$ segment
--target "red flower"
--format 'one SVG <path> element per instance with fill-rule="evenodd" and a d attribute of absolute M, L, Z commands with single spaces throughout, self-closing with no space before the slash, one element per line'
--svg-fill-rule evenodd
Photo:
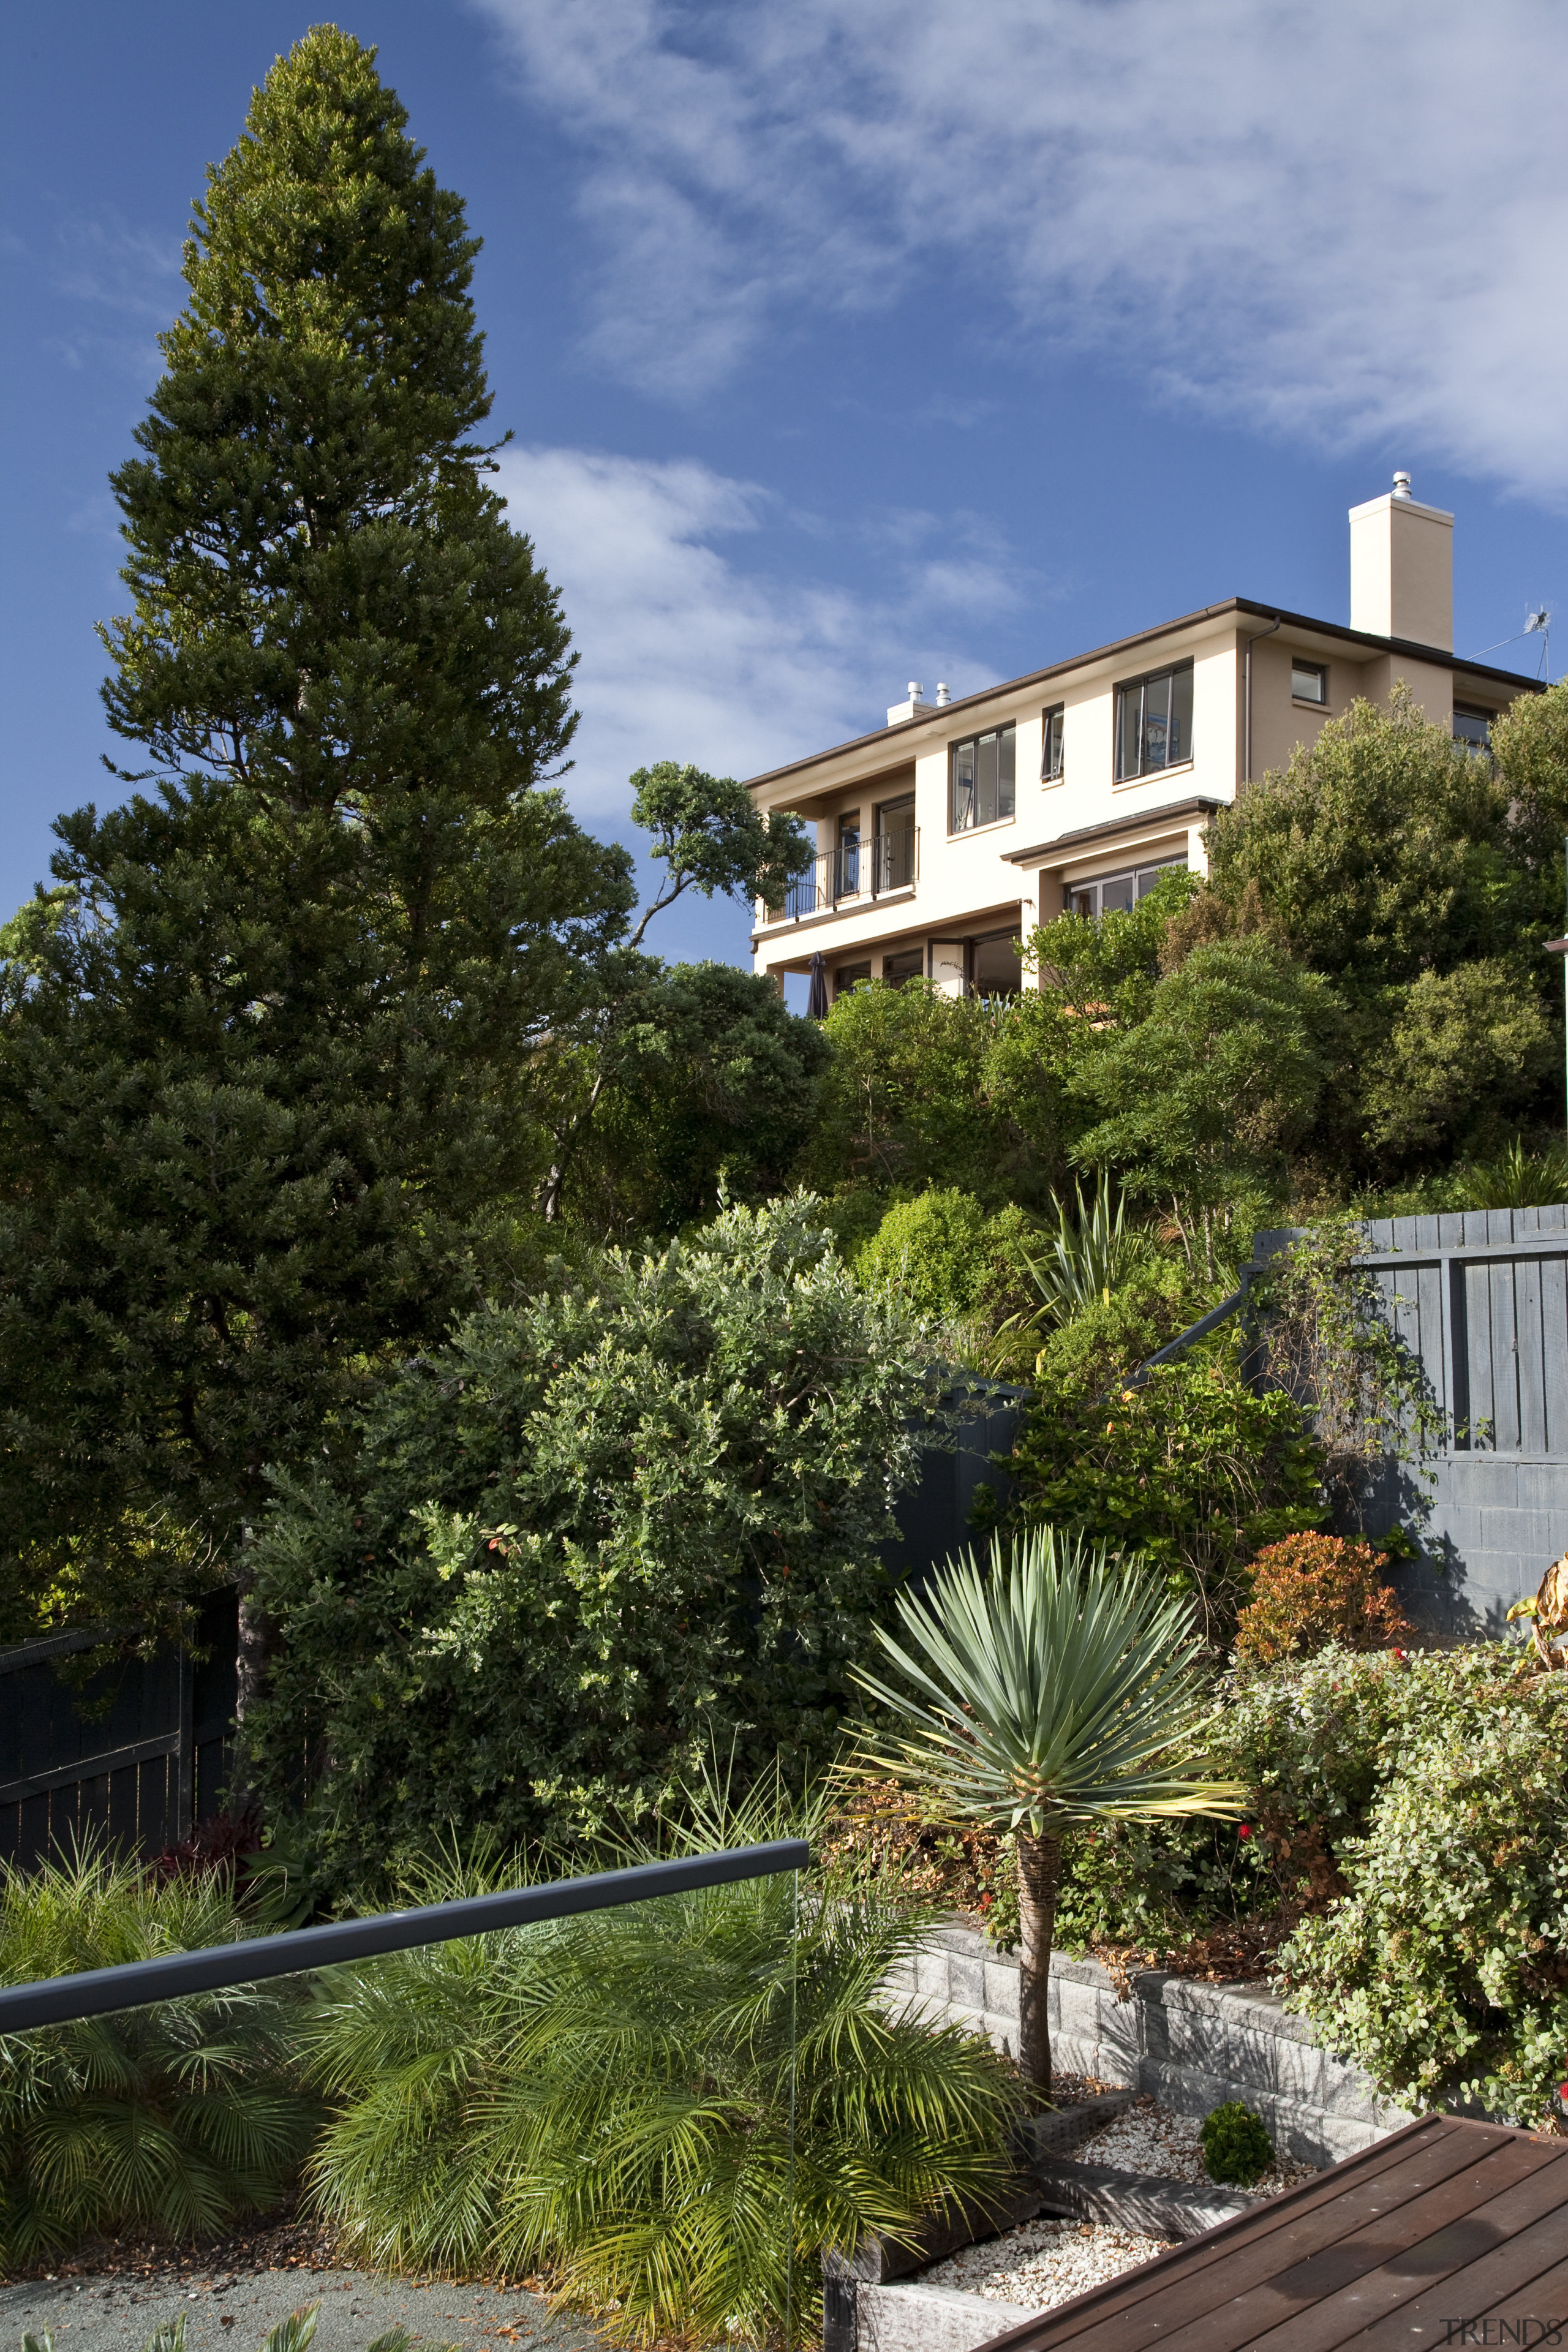
<path fill-rule="evenodd" d="M 1240 1839 L 1247 1840 L 1250 1838 L 1253 1833 L 1250 1825 L 1244 1822 L 1238 1825 L 1237 1834 Z"/>

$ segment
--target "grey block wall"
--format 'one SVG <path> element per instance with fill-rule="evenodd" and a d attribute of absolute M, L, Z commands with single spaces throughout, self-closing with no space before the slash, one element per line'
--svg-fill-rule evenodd
<path fill-rule="evenodd" d="M 1108 1972 L 1096 1961 L 1073 1961 L 1058 1954 L 1052 1958 L 1049 2016 L 1057 2066 L 1152 2094 L 1176 2113 L 1199 2118 L 1229 2099 L 1241 2099 L 1260 2113 L 1280 2153 L 1299 2161 L 1322 2165 L 1352 2155 L 1411 2118 L 1380 2097 L 1366 2074 L 1318 2044 L 1310 2027 L 1262 1985 L 1210 1986 L 1163 1971 L 1142 1970 L 1131 1978 L 1131 1999 L 1120 2000 Z M 1010 2054 L 1016 2052 L 1019 2005 L 1017 1960 L 992 1950 L 978 1931 L 955 1927 L 938 1930 L 910 1969 L 889 1984 L 910 2008 L 972 2025 Z"/>

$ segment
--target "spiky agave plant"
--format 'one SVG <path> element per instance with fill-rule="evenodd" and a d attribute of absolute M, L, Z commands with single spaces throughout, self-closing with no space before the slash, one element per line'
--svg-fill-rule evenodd
<path fill-rule="evenodd" d="M 1047 2002 L 1064 1830 L 1100 1820 L 1240 1812 L 1245 1793 L 1237 1783 L 1191 1777 L 1201 1722 L 1209 1706 L 1198 1672 L 1202 1648 L 1189 1608 L 1153 1580 L 1078 1536 L 1037 1525 L 1008 1543 L 994 1539 L 987 1572 L 970 1549 L 951 1559 L 922 1591 L 899 1594 L 897 1634 L 879 1628 L 877 1636 L 903 1679 L 896 1687 L 866 1672 L 857 1677 L 892 1718 L 889 1731 L 867 1735 L 860 1755 L 865 1768 L 934 1796 L 952 1818 L 1015 1835 L 1019 1878 L 1021 1985 L 1019 2063 L 1027 2083 L 1048 2100 L 1052 2073 Z"/>
<path fill-rule="evenodd" d="M 588 2305 L 619 2341 L 795 2343 L 814 2333 L 824 2242 L 849 2248 L 868 2231 L 900 2237 L 952 2200 L 985 2201 L 1011 2175 L 1007 2137 L 1019 2104 L 1014 2074 L 982 2038 L 897 2014 L 880 1989 L 930 1926 L 930 1916 L 817 1872 L 798 1890 L 789 1876 L 738 1884 L 391 1958 L 326 1978 L 312 2027 L 314 2074 L 338 2110 L 310 2166 L 315 2202 L 376 2261 L 551 2273 L 562 2302 Z M 816 1827 L 764 1793 L 734 1807 L 713 1795 L 661 1852 L 706 1852 Z"/>
<path fill-rule="evenodd" d="M 176 2239 L 198 2234 L 276 2200 L 304 2157 L 320 2107 L 291 2071 L 290 2032 L 303 2001 L 288 1982 L 229 1989 L 0 2038 L 0 2263 L 16 2263 L 75 2244 L 86 2232 L 135 2227 Z M 231 1941 L 258 1931 L 235 1901 L 231 1877 L 224 1872 L 154 1884 L 142 1869 L 88 1844 L 28 1874 L 0 1865 L 0 1983 L 19 1983 Z"/>

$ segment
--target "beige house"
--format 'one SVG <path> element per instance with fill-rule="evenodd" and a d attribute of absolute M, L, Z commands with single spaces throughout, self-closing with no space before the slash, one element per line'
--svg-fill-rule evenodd
<path fill-rule="evenodd" d="M 940 684 L 932 704 L 915 683 L 881 730 L 751 780 L 758 807 L 791 811 L 816 826 L 816 864 L 779 908 L 756 908 L 754 967 L 775 977 L 806 972 L 820 951 L 832 994 L 864 978 L 924 975 L 946 992 L 1005 992 L 1020 986 L 1019 937 L 1068 908 L 1089 915 L 1131 905 L 1164 867 L 1204 867 L 1203 826 L 1247 780 L 1279 765 L 1359 696 L 1384 701 L 1402 679 L 1430 719 L 1484 747 L 1493 717 L 1532 682 L 1456 656 L 1452 648 L 1452 515 L 1415 500 L 1403 473 L 1390 493 L 1351 510 L 1351 625 L 1316 620 L 1236 598 L 955 702 Z"/>

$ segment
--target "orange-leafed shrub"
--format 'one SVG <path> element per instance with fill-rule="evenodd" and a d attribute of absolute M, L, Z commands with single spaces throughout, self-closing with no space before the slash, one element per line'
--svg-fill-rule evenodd
<path fill-rule="evenodd" d="M 1298 1533 L 1261 1549 L 1252 1561 L 1253 1600 L 1238 1613 L 1237 1644 L 1237 1658 L 1258 1664 L 1272 1664 L 1291 1656 L 1310 1655 L 1334 1641 L 1354 1650 L 1370 1651 L 1391 1646 L 1414 1631 L 1382 1577 L 1383 1559 L 1368 1543 L 1315 1533 Z"/>

